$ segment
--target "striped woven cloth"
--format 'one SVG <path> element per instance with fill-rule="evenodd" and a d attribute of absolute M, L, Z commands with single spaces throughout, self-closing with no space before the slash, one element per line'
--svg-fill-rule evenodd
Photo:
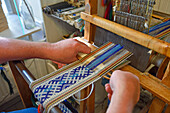
<path fill-rule="evenodd" d="M 76 93 L 82 89 L 88 86 L 102 77 L 102 75 L 106 74 L 108 72 L 112 69 L 116 67 L 123 62 L 127 60 L 126 59 L 132 55 L 132 53 L 123 48 L 121 45 L 117 45 L 110 42 L 92 52 L 84 57 L 82 59 L 68 65 L 56 71 L 37 80 L 30 84 L 30 88 L 31 88 L 35 96 L 41 103 L 45 109 L 46 111 L 44 112 L 50 112 L 51 109 L 58 104 Z"/>
<path fill-rule="evenodd" d="M 158 23 L 150 28 L 149 31 L 149 35 L 150 35 L 161 40 L 163 40 L 168 37 L 170 37 L 170 18 L 167 18 L 162 21 L 164 22 Z"/>

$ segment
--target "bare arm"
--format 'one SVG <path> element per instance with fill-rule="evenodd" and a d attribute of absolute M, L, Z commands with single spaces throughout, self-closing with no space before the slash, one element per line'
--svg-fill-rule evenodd
<path fill-rule="evenodd" d="M 139 99 L 140 92 L 140 88 L 139 79 L 134 75 L 132 73 L 120 71 L 119 70 L 114 72 L 113 73 L 110 80 L 110 84 L 106 84 L 106 86 L 105 87 L 107 92 L 109 93 L 108 96 L 111 102 L 110 103 L 109 107 L 107 111 L 107 113 L 132 113 L 132 111 L 135 105 Z"/>
<path fill-rule="evenodd" d="M 48 59 L 64 63 L 70 63 L 76 60 L 77 60 L 77 56 L 78 52 L 88 53 L 90 52 L 90 48 L 74 39 L 70 39 L 62 41 L 56 43 L 40 42 L 33 42 L 20 40 L 4 38 L 0 37 L 0 64 L 7 61 L 12 60 L 20 60 L 24 59 L 35 58 Z"/>

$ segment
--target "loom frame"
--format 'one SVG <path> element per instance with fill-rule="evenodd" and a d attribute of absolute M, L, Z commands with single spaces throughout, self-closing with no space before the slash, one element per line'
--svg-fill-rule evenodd
<path fill-rule="evenodd" d="M 121 70 L 126 71 L 132 72 L 134 74 L 139 77 L 141 86 L 149 91 L 155 96 L 150 106 L 147 110 L 149 109 L 149 113 L 161 113 L 166 104 L 168 104 L 165 113 L 169 113 L 170 111 L 170 95 L 169 97 L 170 91 L 170 59 L 169 61 L 170 55 L 170 44 L 166 42 L 156 39 L 155 38 L 150 36 L 134 30 L 121 25 L 102 18 L 97 16 L 97 1 L 99 0 L 85 0 L 85 13 L 81 13 L 81 17 L 86 21 L 85 24 L 85 31 L 84 38 L 90 43 L 88 44 L 92 49 L 96 49 L 96 47 L 92 45 L 91 45 L 94 41 L 96 26 L 99 26 L 107 30 L 117 34 L 134 42 L 148 48 L 153 50 L 166 56 L 167 56 L 168 61 L 165 61 L 168 65 L 165 72 L 163 75 L 161 80 L 148 73 L 143 73 L 133 67 L 128 65 L 121 68 Z M 27 70 L 22 62 L 18 61 L 11 61 L 13 62 L 9 62 L 10 67 L 17 85 L 21 98 L 25 107 L 25 108 L 30 107 L 32 107 L 32 103 L 30 101 L 30 97 L 32 93 L 28 85 L 25 81 L 18 70 L 23 70 L 21 69 Z M 94 113 L 95 109 L 93 108 L 95 108 L 94 103 L 95 105 L 95 91 L 93 91 L 92 95 L 86 100 L 81 102 L 80 105 L 80 113 L 85 113 L 87 109 L 87 113 Z M 90 91 L 91 87 L 92 86 L 88 86 L 88 87 L 82 90 L 81 93 L 81 97 L 83 98 L 87 96 Z M 160 69 L 160 70 L 164 70 L 165 66 Z M 25 91 L 21 91 L 24 87 Z M 129 32 L 124 32 L 127 30 Z M 31 75 L 29 72 L 28 73 Z"/>
<path fill-rule="evenodd" d="M 123 36 L 123 37 L 136 43 L 143 46 L 155 51 L 166 56 L 166 62 L 163 62 L 163 63 L 159 69 L 159 73 L 161 70 L 162 78 L 163 79 L 159 79 L 150 74 L 142 73 L 136 69 L 131 66 L 127 65 L 120 69 L 122 70 L 131 72 L 139 77 L 141 86 L 147 90 L 149 90 L 155 97 L 152 102 L 150 106 L 145 112 L 149 109 L 149 113 L 161 113 L 167 103 L 167 107 L 165 113 L 169 113 L 170 111 L 170 59 L 169 61 L 170 55 L 170 44 L 166 42 L 145 34 L 132 29 L 121 25 L 116 23 L 97 16 L 97 1 L 99 0 L 85 0 L 85 13 L 81 12 L 81 18 L 85 20 L 85 33 L 84 38 L 88 40 L 90 42 L 88 43 L 93 43 L 95 34 L 96 26 L 97 26 L 101 27 L 118 35 Z M 162 73 L 164 69 L 166 69 L 165 73 L 164 74 Z M 165 64 L 166 63 L 167 64 L 167 68 L 165 68 Z M 162 91 L 161 90 L 162 88 L 166 88 Z M 159 76 L 161 75 L 156 75 Z"/>

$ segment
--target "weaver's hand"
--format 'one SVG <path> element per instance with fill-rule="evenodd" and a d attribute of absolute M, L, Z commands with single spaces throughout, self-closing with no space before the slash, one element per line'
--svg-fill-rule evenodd
<path fill-rule="evenodd" d="M 79 59 L 77 59 L 77 54 L 80 52 L 85 53 L 87 54 L 91 52 L 91 50 L 88 46 L 83 43 L 78 41 L 75 39 L 66 39 L 68 40 L 58 41 L 60 42 L 50 44 L 50 49 L 48 51 L 47 56 L 48 54 L 47 58 L 49 59 L 63 63 L 70 63 Z"/>
<path fill-rule="evenodd" d="M 140 90 L 140 86 L 138 77 L 133 74 L 132 73 L 118 70 L 116 71 L 114 71 L 111 77 L 110 82 L 110 83 L 105 85 L 105 88 L 108 93 L 108 97 L 111 101 L 108 111 L 108 113 L 114 113 L 118 112 L 121 113 L 121 111 L 124 112 L 128 113 L 132 111 L 134 106 L 137 102 L 139 100 Z M 115 109 L 115 112 L 110 112 L 114 110 L 112 109 Z M 119 106 L 122 106 L 122 108 L 119 108 Z M 119 105 L 116 105 L 117 104 Z"/>

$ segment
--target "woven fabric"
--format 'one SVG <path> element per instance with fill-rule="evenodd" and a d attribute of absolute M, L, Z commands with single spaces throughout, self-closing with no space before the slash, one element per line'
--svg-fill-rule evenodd
<path fill-rule="evenodd" d="M 150 35 L 161 40 L 164 40 L 165 38 L 170 36 L 170 18 L 166 18 L 168 19 L 164 19 L 162 23 L 156 24 L 156 25 L 151 27 L 149 30 L 149 35 Z"/>
<path fill-rule="evenodd" d="M 62 112 L 63 113 L 73 113 L 62 103 L 60 103 L 57 105 L 58 107 Z"/>
<path fill-rule="evenodd" d="M 43 105 L 46 110 L 46 112 L 49 112 L 51 108 L 58 104 L 69 97 L 76 93 L 82 89 L 88 86 L 100 78 L 109 71 L 124 61 L 130 56 L 133 54 L 125 49 L 124 50 L 122 46 L 113 44 L 114 43 L 108 43 L 89 54 L 84 57 L 84 58 L 66 66 L 61 69 L 37 80 L 33 82 L 30 86 L 35 96 Z"/>

